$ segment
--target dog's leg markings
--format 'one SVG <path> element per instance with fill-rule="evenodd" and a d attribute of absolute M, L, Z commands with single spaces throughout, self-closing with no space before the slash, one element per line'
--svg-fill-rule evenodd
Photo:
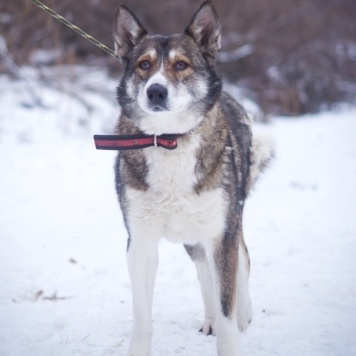
<path fill-rule="evenodd" d="M 154 283 L 158 262 L 157 242 L 150 240 L 149 242 L 143 238 L 135 239 L 135 235 L 131 240 L 127 253 L 127 260 L 132 290 L 133 312 L 133 324 L 132 335 L 129 349 L 128 356 L 149 356 L 152 336 L 152 307 Z"/>
<path fill-rule="evenodd" d="M 199 244 L 193 246 L 189 245 L 185 245 L 185 248 L 191 258 L 194 262 L 196 267 L 198 277 L 200 284 L 201 290 L 204 306 L 205 315 L 203 324 L 199 331 L 206 335 L 216 335 L 215 326 L 215 305 L 213 289 L 213 282 L 209 264 L 204 247 Z"/>

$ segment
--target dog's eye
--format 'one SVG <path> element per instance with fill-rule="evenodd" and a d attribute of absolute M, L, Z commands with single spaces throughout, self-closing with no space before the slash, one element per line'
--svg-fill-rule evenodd
<path fill-rule="evenodd" d="M 175 63 L 175 69 L 179 71 L 181 71 L 185 70 L 188 66 L 189 65 L 185 62 L 183 61 L 179 61 Z"/>
<path fill-rule="evenodd" d="M 143 62 L 142 60 L 139 64 L 139 67 L 144 70 L 148 70 L 149 69 L 151 65 L 149 61 L 145 60 Z"/>

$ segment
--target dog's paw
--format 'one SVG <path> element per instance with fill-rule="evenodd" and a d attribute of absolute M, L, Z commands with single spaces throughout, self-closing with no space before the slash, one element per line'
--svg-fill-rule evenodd
<path fill-rule="evenodd" d="M 237 313 L 237 319 L 239 331 L 242 332 L 246 331 L 246 330 L 252 321 L 252 305 L 250 299 L 251 298 L 246 298 L 241 305 L 238 306 Z"/>
<path fill-rule="evenodd" d="M 199 331 L 205 335 L 211 335 L 215 336 L 216 335 L 215 328 L 215 320 L 211 319 L 206 319 L 203 324 Z"/>
<path fill-rule="evenodd" d="M 149 356 L 150 354 L 150 339 L 148 338 L 137 338 L 133 337 L 130 342 L 129 350 L 128 351 L 127 356 Z"/>

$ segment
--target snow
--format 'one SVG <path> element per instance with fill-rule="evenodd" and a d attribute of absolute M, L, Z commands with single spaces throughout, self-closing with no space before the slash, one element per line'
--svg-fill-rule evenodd
<path fill-rule="evenodd" d="M 90 109 L 71 94 L 33 80 L 33 85 L 43 100 L 44 106 L 34 105 L 25 83 L 0 76 L 0 287 L 0 356 L 115 355 L 125 355 L 128 348 L 132 319 L 130 286 L 125 259 L 126 233 L 114 191 L 113 172 L 114 152 L 95 151 L 92 134 L 108 132 L 116 120 L 118 109 L 114 103 L 115 81 L 92 69 L 85 77 L 98 87 L 112 88 L 112 96 L 109 100 L 89 89 L 83 90 L 83 97 L 93 105 Z M 297 118 L 274 118 L 270 125 L 258 125 L 257 129 L 273 134 L 277 145 L 277 156 L 270 168 L 260 180 L 246 205 L 245 218 L 245 235 L 252 261 L 250 288 L 254 310 L 254 319 L 247 332 L 240 336 L 242 355 L 277 356 L 301 356 L 356 355 L 355 331 L 356 327 L 356 218 L 356 109 L 348 109 Z M 152 355 L 216 355 L 214 337 L 201 335 L 198 331 L 203 315 L 202 303 L 195 268 L 181 246 L 162 241 L 160 248 L 160 265 L 157 277 L 153 312 L 154 328 Z M 63 86 L 74 85 L 74 91 L 78 91 L 79 83 L 64 81 Z"/>

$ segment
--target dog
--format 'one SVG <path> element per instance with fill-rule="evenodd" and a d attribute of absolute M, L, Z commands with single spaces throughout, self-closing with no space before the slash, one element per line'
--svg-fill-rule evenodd
<path fill-rule="evenodd" d="M 200 331 L 207 335 L 212 334 L 217 336 L 217 355 L 222 356 L 239 356 L 238 334 L 247 328 L 253 317 L 248 285 L 250 262 L 247 248 L 244 241 L 242 223 L 244 203 L 258 175 L 267 165 L 272 155 L 272 147 L 266 142 L 253 137 L 250 118 L 239 104 L 222 90 L 222 82 L 216 67 L 216 55 L 220 48 L 221 34 L 217 12 L 210 1 L 204 1 L 183 33 L 169 36 L 149 35 L 139 21 L 127 7 L 120 5 L 116 12 L 114 31 L 115 53 L 122 60 L 123 74 L 117 90 L 121 113 L 115 132 L 119 137 L 133 138 L 135 147 L 128 145 L 117 157 L 115 164 L 115 181 L 118 198 L 128 233 L 127 254 L 128 267 L 132 288 L 133 310 L 133 327 L 128 356 L 146 356 L 150 354 L 152 331 L 152 308 L 154 284 L 158 261 L 158 244 L 161 237 L 183 244 L 190 257 L 195 263 L 202 293 L 205 310 L 205 317 Z"/>

